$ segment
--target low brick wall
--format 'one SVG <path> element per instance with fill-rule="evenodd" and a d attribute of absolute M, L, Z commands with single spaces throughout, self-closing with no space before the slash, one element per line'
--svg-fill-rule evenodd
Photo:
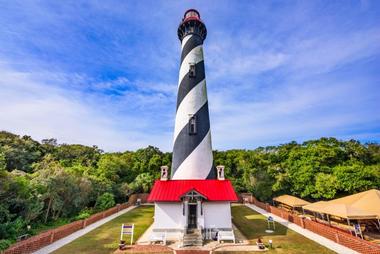
<path fill-rule="evenodd" d="M 65 237 L 83 228 L 83 220 L 79 220 L 66 225 L 64 225 L 52 231 L 52 242 L 56 241 Z"/>
<path fill-rule="evenodd" d="M 313 232 L 322 236 L 356 251 L 360 253 L 371 254 L 380 254 L 380 246 L 374 243 L 370 242 L 354 236 L 342 230 L 308 219 L 299 216 L 295 214 L 290 213 L 284 210 L 259 201 L 254 197 L 249 197 L 249 202 L 271 213 Z"/>
<path fill-rule="evenodd" d="M 31 253 L 40 249 L 79 230 L 91 224 L 111 215 L 116 213 L 121 210 L 128 208 L 132 204 L 128 203 L 119 204 L 114 207 L 102 212 L 97 213 L 84 220 L 79 220 L 59 227 L 54 229 L 49 230 L 39 234 L 40 235 L 33 236 L 25 240 L 18 242 L 14 244 L 4 251 L 4 254 L 22 254 Z"/>
<path fill-rule="evenodd" d="M 133 205 L 136 203 L 137 199 L 141 199 L 141 203 L 147 203 L 148 201 L 148 199 L 149 193 L 140 193 L 138 194 L 133 194 L 129 197 L 128 204 Z"/>
<path fill-rule="evenodd" d="M 97 213 L 92 215 L 88 218 L 84 220 L 85 224 L 85 226 L 87 226 L 98 221 L 103 218 L 103 212 L 99 213 Z"/>

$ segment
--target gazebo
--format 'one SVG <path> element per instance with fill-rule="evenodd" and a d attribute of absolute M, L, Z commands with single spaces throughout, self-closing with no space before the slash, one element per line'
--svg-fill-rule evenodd
<path fill-rule="evenodd" d="M 321 214 L 325 214 L 330 224 L 330 217 L 337 217 L 346 220 L 348 225 L 350 225 L 350 221 L 355 220 L 360 221 L 369 220 L 373 220 L 377 221 L 378 225 L 378 229 L 380 230 L 380 191 L 375 189 L 370 190 L 348 196 L 329 201 L 322 201 L 307 205 L 302 207 L 303 209 Z"/>
<path fill-rule="evenodd" d="M 306 205 L 310 204 L 310 202 L 304 200 L 294 196 L 288 195 L 283 195 L 273 198 L 273 201 L 276 203 L 280 204 L 280 206 L 281 206 L 289 210 L 290 210 L 294 211 L 295 209 L 300 208 Z"/>

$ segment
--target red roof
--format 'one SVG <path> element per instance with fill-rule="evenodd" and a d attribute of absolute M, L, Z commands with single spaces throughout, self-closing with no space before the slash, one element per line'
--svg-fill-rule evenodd
<path fill-rule="evenodd" d="M 148 198 L 148 202 L 177 202 L 181 201 L 181 197 L 190 191 L 194 190 L 205 197 L 207 201 L 237 201 L 238 199 L 236 194 L 230 181 L 228 180 L 168 180 L 166 181 L 156 180 L 154 184 L 153 188 Z"/>

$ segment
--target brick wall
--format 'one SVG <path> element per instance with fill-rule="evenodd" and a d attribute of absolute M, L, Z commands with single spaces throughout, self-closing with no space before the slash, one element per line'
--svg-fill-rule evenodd
<path fill-rule="evenodd" d="M 127 208 L 131 205 L 127 203 L 122 203 L 124 204 L 120 204 L 119 209 L 119 211 Z"/>
<path fill-rule="evenodd" d="M 322 236 L 331 240 L 354 250 L 360 253 L 371 254 L 380 254 L 380 245 L 370 242 L 354 236 L 349 233 L 339 229 L 308 219 L 300 217 L 295 214 L 290 213 L 284 210 L 259 201 L 255 197 L 251 197 L 249 202 L 255 205 L 282 218 L 294 223 L 302 227 Z"/>
<path fill-rule="evenodd" d="M 103 218 L 103 213 L 101 212 L 102 213 L 97 213 L 92 215 L 88 218 L 85 221 L 85 226 L 87 226 L 93 223 L 98 221 Z"/>
<path fill-rule="evenodd" d="M 128 204 L 133 205 L 136 203 L 137 199 L 141 199 L 142 204 L 143 203 L 147 203 L 148 198 L 149 194 L 150 193 L 141 193 L 137 194 L 133 194 L 129 197 Z"/>
<path fill-rule="evenodd" d="M 118 208 L 117 206 L 112 208 L 111 208 L 103 212 L 103 217 L 107 217 L 113 214 L 118 212 Z"/>
<path fill-rule="evenodd" d="M 75 221 L 66 225 L 61 226 L 57 228 L 46 231 L 38 235 L 34 236 L 22 241 L 18 242 L 14 244 L 4 251 L 4 254 L 22 254 L 31 253 L 42 248 L 81 229 L 89 225 L 115 213 L 121 210 L 128 208 L 132 204 L 128 203 L 119 204 L 114 207 L 102 212 L 97 213 L 84 220 Z"/>

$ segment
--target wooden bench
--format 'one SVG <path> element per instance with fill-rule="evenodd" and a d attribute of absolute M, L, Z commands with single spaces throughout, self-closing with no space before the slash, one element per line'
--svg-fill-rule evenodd
<path fill-rule="evenodd" d="M 29 238 L 29 234 L 23 234 L 25 235 L 21 235 L 16 238 L 17 243 L 19 241 L 20 241 L 24 240 L 28 238 Z"/>
<path fill-rule="evenodd" d="M 261 250 L 264 250 L 265 248 L 265 247 L 264 243 L 260 242 L 256 242 L 257 247 Z"/>
<path fill-rule="evenodd" d="M 152 232 L 152 234 L 150 236 L 150 243 L 155 242 L 162 242 L 162 245 L 166 245 L 166 243 L 167 233 L 165 232 Z"/>
<path fill-rule="evenodd" d="M 222 241 L 233 241 L 235 244 L 235 238 L 233 230 L 229 231 L 218 231 L 218 235 L 217 239 L 219 243 Z"/>

